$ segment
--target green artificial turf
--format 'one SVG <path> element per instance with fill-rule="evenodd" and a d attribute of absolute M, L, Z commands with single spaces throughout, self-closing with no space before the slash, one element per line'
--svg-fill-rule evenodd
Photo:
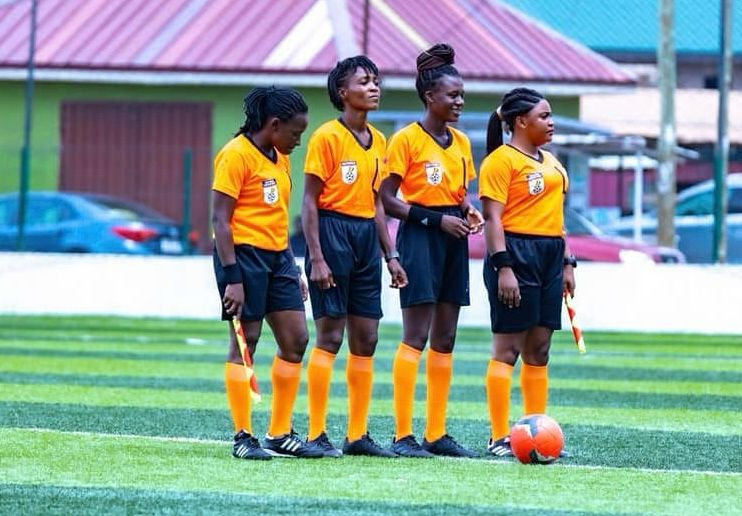
<path fill-rule="evenodd" d="M 572 457 L 547 467 L 524 466 L 508 461 L 439 459 L 424 461 L 348 457 L 337 460 L 274 460 L 263 464 L 233 459 L 230 455 L 231 426 L 222 381 L 227 326 L 220 322 L 92 317 L 0 317 L 0 514 L 305 514 L 735 514 L 742 481 L 742 337 L 656 334 L 587 333 L 588 355 L 578 356 L 568 332 L 556 333 L 551 355 L 549 413 L 561 423 Z M 466 328 L 459 330 L 449 408 L 448 431 L 461 443 L 483 454 L 489 433 L 483 383 L 491 341 L 489 330 Z M 382 325 L 375 363 L 375 389 L 368 429 L 381 444 L 388 444 L 393 431 L 391 361 L 401 332 L 398 325 Z M 335 363 L 327 431 L 338 446 L 344 437 L 346 407 L 345 349 Z M 258 434 L 266 430 L 270 406 L 269 366 L 276 344 L 265 329 L 254 361 L 265 400 L 254 408 L 253 424 Z M 424 368 L 421 364 L 415 407 L 415 432 L 424 429 Z M 306 388 L 302 383 L 293 422 L 300 433 L 306 432 Z M 515 370 L 511 417 L 519 416 L 521 400 Z"/>

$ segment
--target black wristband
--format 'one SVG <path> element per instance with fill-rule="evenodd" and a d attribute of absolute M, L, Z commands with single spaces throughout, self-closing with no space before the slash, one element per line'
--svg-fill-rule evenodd
<path fill-rule="evenodd" d="M 242 275 L 239 267 L 236 263 L 222 267 L 227 284 L 231 284 L 242 283 Z"/>
<path fill-rule="evenodd" d="M 440 228 L 443 215 L 444 214 L 418 206 L 414 205 L 410 207 L 407 220 L 427 227 Z"/>
<path fill-rule="evenodd" d="M 507 267 L 513 268 L 513 261 L 508 252 L 509 251 L 501 251 L 491 254 L 490 257 L 493 265 L 496 270 Z"/>

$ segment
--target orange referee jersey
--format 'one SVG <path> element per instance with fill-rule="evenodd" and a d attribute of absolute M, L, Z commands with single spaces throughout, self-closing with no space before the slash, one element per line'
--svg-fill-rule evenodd
<path fill-rule="evenodd" d="M 288 248 L 288 205 L 291 191 L 290 164 L 287 156 L 275 151 L 275 161 L 268 157 L 246 136 L 240 135 L 231 140 L 220 150 L 215 159 L 214 166 L 215 171 L 212 189 L 236 199 L 235 209 L 230 223 L 235 244 L 248 244 L 264 250 L 281 251 Z"/>
<path fill-rule="evenodd" d="M 452 138 L 447 146 L 440 145 L 423 127 L 420 123 L 416 122 L 405 127 L 392 136 L 389 143 L 386 156 L 386 168 L 389 174 L 396 174 L 402 178 L 400 189 L 406 202 L 425 206 L 449 206 L 460 205 L 464 200 L 468 184 L 476 175 L 473 163 L 470 142 L 464 133 L 452 127 L 448 128 Z"/>
<path fill-rule="evenodd" d="M 339 118 L 323 124 L 314 132 L 309 141 L 305 163 L 305 173 L 319 177 L 324 183 L 318 199 L 318 208 L 357 217 L 374 218 L 376 211 L 374 194 L 383 178 L 383 165 L 386 143 L 385 136 L 369 124 L 371 139 L 368 146 L 363 146 L 351 131 Z"/>
<path fill-rule="evenodd" d="M 545 236 L 563 236 L 563 201 L 569 185 L 567 173 L 559 161 L 549 152 L 542 150 L 540 161 L 509 145 L 502 145 L 487 156 L 481 164 L 479 178 L 479 196 L 500 202 L 505 206 L 502 216 L 502 223 L 505 231 L 523 234 Z"/>

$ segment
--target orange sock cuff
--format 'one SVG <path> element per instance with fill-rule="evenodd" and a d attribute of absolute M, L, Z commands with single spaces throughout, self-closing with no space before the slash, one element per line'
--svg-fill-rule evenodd
<path fill-rule="evenodd" d="M 286 361 L 277 356 L 275 356 L 272 366 L 272 373 L 285 378 L 299 378 L 301 375 L 301 370 L 302 366 L 301 362 L 297 363 L 294 363 Z"/>
<path fill-rule="evenodd" d="M 514 366 L 506 363 L 491 359 L 488 364 L 487 375 L 500 378 L 511 378 L 513 372 Z"/>
<path fill-rule="evenodd" d="M 240 362 L 239 364 L 230 362 L 225 362 L 225 379 L 232 381 L 241 381 L 248 382 L 244 365 Z"/>
<path fill-rule="evenodd" d="M 441 353 L 429 348 L 427 354 L 426 360 L 429 367 L 440 368 L 447 368 L 452 366 L 452 353 Z"/>
<path fill-rule="evenodd" d="M 332 353 L 314 346 L 310 354 L 310 361 L 321 367 L 332 367 L 336 358 L 336 355 Z"/>
<path fill-rule="evenodd" d="M 361 372 L 373 372 L 374 360 L 372 356 L 365 356 L 355 355 L 349 352 L 347 360 L 347 370 L 353 370 Z"/>
<path fill-rule="evenodd" d="M 401 341 L 397 351 L 397 357 L 402 360 L 409 362 L 418 363 L 422 355 L 422 351 L 416 349 Z"/>
<path fill-rule="evenodd" d="M 522 362 L 521 367 L 521 376 L 526 376 L 533 379 L 543 379 L 548 378 L 548 365 L 540 366 L 532 365 Z"/>

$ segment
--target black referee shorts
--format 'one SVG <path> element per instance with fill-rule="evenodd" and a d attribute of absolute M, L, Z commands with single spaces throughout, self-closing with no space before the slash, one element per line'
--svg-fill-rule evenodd
<path fill-rule="evenodd" d="M 565 245 L 562 237 L 545 237 L 506 233 L 506 247 L 514 263 L 513 268 L 520 290 L 521 298 L 520 307 L 510 308 L 498 300 L 498 275 L 489 256 L 485 261 L 483 275 L 488 294 L 490 305 L 491 328 L 493 333 L 516 333 L 540 326 L 556 330 L 561 329 L 561 318 L 563 283 L 563 262 Z"/>
<path fill-rule="evenodd" d="M 235 252 L 242 279 L 246 299 L 242 309 L 241 319 L 252 321 L 262 320 L 267 313 L 286 310 L 304 311 L 304 303 L 301 295 L 299 274 L 290 250 L 274 251 L 259 249 L 249 245 L 235 245 Z M 225 280 L 225 274 L 215 249 L 213 255 L 214 269 L 221 301 L 224 296 L 227 284 Z M 222 304 L 222 320 L 232 320 L 232 315 L 227 313 Z"/>
<path fill-rule="evenodd" d="M 325 317 L 341 318 L 347 315 L 353 315 L 377 320 L 382 318 L 381 301 L 381 254 L 375 220 L 351 216 L 327 210 L 319 210 L 319 230 L 320 244 L 324 258 L 332 273 L 336 286 L 325 290 L 321 289 L 313 282 L 309 281 L 309 290 L 314 319 Z M 311 257 L 308 250 L 305 265 L 307 278 L 312 274 Z"/>
<path fill-rule="evenodd" d="M 448 234 L 437 228 L 432 228 L 415 223 L 401 221 L 397 235 L 396 245 L 400 256 L 400 262 L 408 276 L 408 285 L 400 290 L 400 304 L 403 309 L 419 304 L 444 302 L 464 306 L 470 305 L 469 290 L 469 271 L 468 242 L 466 238 L 460 239 Z M 457 205 L 448 207 L 425 207 L 446 214 L 462 218 L 461 209 Z"/>

